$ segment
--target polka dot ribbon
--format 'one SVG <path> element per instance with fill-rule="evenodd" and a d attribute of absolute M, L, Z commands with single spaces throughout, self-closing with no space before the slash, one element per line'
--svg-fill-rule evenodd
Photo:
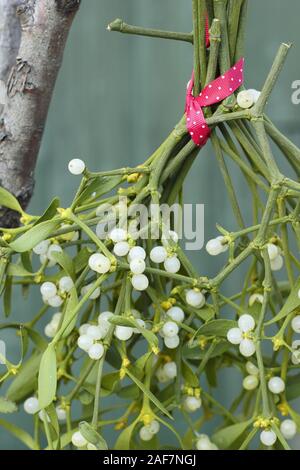
<path fill-rule="evenodd" d="M 197 146 L 204 146 L 209 138 L 211 131 L 206 122 L 202 108 L 208 106 L 221 102 L 232 94 L 243 84 L 244 78 L 244 58 L 241 58 L 232 68 L 206 86 L 197 97 L 193 97 L 194 77 L 194 72 L 187 87 L 186 104 L 185 108 L 187 129 L 192 139 Z"/>

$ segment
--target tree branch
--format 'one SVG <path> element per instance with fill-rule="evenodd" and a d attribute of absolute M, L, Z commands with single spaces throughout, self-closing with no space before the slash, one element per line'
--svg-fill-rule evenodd
<path fill-rule="evenodd" d="M 6 67 L 1 76 L 6 80 L 5 101 L 0 119 L 0 184 L 14 194 L 25 209 L 32 195 L 34 186 L 34 170 L 39 150 L 49 107 L 55 83 L 62 61 L 63 53 L 68 35 L 73 20 L 81 0 L 26 0 L 20 1 L 0 0 L 0 9 L 7 12 L 10 21 L 6 23 L 0 32 L 2 39 L 2 52 L 5 48 L 11 53 L 7 56 Z M 13 226 L 18 224 L 18 215 L 10 211 L 0 210 L 0 226 Z M 20 31 L 19 48 L 17 48 L 18 30 Z M 3 44 L 5 37 L 11 38 L 11 42 L 7 41 Z M 10 72 L 7 77 L 7 71 L 10 67 Z"/>

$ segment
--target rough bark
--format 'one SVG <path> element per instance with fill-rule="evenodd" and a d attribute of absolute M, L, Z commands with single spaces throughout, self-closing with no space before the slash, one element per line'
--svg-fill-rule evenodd
<path fill-rule="evenodd" d="M 34 170 L 40 146 L 51 98 L 56 80 L 62 61 L 63 53 L 70 28 L 81 0 L 0 0 L 0 17 L 3 10 L 6 14 L 6 19 L 0 23 L 0 57 L 7 55 L 0 72 L 2 83 L 2 101 L 4 101 L 0 118 L 0 184 L 14 194 L 25 209 L 32 195 L 34 186 Z M 0 213 L 0 226 L 13 226 L 19 223 L 17 214 L 2 209 Z M 5 89 L 3 94 L 3 80 L 5 80 Z"/>

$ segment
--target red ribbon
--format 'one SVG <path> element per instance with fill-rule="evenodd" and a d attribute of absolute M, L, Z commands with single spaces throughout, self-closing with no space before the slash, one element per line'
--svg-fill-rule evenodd
<path fill-rule="evenodd" d="M 204 146 L 210 136 L 211 131 L 206 122 L 202 108 L 208 106 L 221 102 L 232 94 L 243 84 L 244 78 L 244 58 L 241 58 L 232 68 L 206 86 L 197 97 L 193 97 L 194 77 L 194 72 L 188 85 L 187 90 L 185 111 L 186 113 L 186 123 L 188 131 L 192 139 L 197 146 Z"/>

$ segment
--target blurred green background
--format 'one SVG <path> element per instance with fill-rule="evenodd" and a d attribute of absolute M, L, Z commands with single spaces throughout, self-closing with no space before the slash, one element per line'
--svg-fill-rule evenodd
<path fill-rule="evenodd" d="M 67 206 L 79 181 L 66 171 L 68 161 L 75 157 L 83 158 L 91 170 L 106 170 L 122 166 L 133 166 L 143 161 L 164 139 L 183 112 L 186 86 L 192 67 L 192 49 L 189 44 L 130 36 L 106 32 L 106 25 L 118 16 L 130 24 L 191 32 L 191 0 L 82 0 L 82 5 L 71 31 L 50 111 L 36 172 L 36 189 L 30 208 L 30 213 L 41 213 L 54 195 L 61 196 L 62 206 Z M 299 22 L 300 10 L 300 0 L 250 0 L 246 56 L 246 87 L 260 89 L 280 43 L 292 41 L 294 45 L 269 105 L 268 113 L 285 133 L 300 146 L 299 119 L 300 106 L 293 105 L 291 101 L 291 83 L 300 78 L 299 62 L 300 46 Z M 205 238 L 211 238 L 215 233 L 215 223 L 219 222 L 228 228 L 236 229 L 211 147 L 209 143 L 200 153 L 185 187 L 185 201 L 205 204 Z M 26 321 L 41 303 L 39 298 L 26 304 L 21 299 L 15 299 L 13 312 L 15 321 Z M 248 194 L 244 191 L 244 181 L 233 168 L 232 173 L 243 209 L 248 215 L 250 210 Z M 219 266 L 202 253 L 192 255 L 202 273 L 211 275 Z M 0 427 L 0 449 L 21 449 L 21 445 Z M 15 336 L 9 333 L 6 337 L 8 346 L 7 351 L 9 359 L 18 360 L 19 352 Z M 31 428 L 31 419 L 21 411 L 13 420 Z M 223 397 L 230 393 L 229 382 L 224 374 Z M 234 284 L 237 278 L 230 281 Z"/>

